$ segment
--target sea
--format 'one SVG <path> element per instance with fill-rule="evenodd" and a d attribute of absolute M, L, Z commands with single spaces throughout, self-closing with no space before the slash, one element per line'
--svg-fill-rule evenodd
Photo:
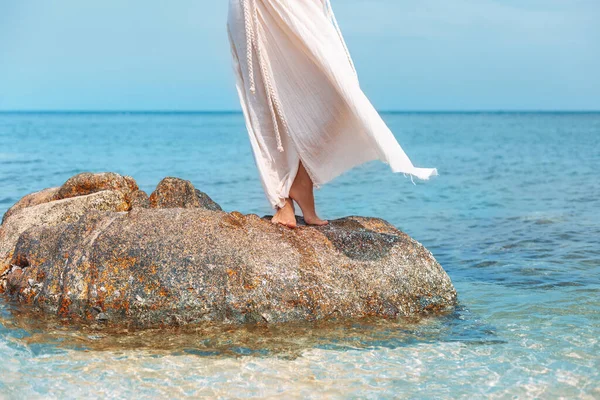
<path fill-rule="evenodd" d="M 437 167 L 439 175 L 425 182 L 394 173 L 382 162 L 371 162 L 355 168 L 316 191 L 317 211 L 327 220 L 355 214 L 384 218 L 425 245 L 447 271 L 457 289 L 459 302 L 455 310 L 443 315 L 394 320 L 365 320 L 236 327 L 204 327 L 142 331 L 124 330 L 114 332 L 75 326 L 58 319 L 40 317 L 0 296 L 0 398 L 172 398 L 185 397 L 234 398 L 389 398 L 600 399 L 600 112 L 539 112 L 390 112 L 381 114 L 416 167 Z M 0 215 L 26 194 L 61 184 L 76 173 L 110 171 L 134 177 L 141 188 L 149 194 L 163 177 L 172 176 L 188 179 L 228 211 L 272 215 L 259 180 L 241 113 L 98 112 L 100 113 L 0 113 Z"/>

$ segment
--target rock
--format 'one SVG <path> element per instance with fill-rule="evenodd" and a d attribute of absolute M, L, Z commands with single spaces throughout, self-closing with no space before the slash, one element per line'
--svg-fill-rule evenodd
<path fill-rule="evenodd" d="M 158 184 L 155 190 L 150 196 L 150 208 L 203 208 L 214 211 L 221 210 L 221 207 L 216 203 L 207 195 L 199 190 L 195 189 L 193 185 L 190 181 L 172 177 L 166 177 Z"/>
<path fill-rule="evenodd" d="M 219 204 L 218 204 L 211 199 L 207 194 L 197 189 L 195 189 L 195 193 L 198 200 L 200 204 L 200 207 L 203 208 L 214 211 L 222 211 L 222 209 Z"/>
<path fill-rule="evenodd" d="M 150 204 L 149 197 L 144 191 L 140 190 L 136 190 L 128 195 L 127 199 L 129 204 L 131 208 L 150 208 Z"/>
<path fill-rule="evenodd" d="M 27 195 L 20 200 L 7 211 L 3 217 L 0 229 L 0 275 L 8 269 L 13 250 L 20 234 L 29 228 L 40 225 L 48 226 L 65 222 L 76 220 L 90 210 L 125 211 L 131 209 L 132 202 L 135 206 L 140 207 L 144 205 L 143 195 L 139 193 L 138 186 L 133 178 L 110 172 L 96 173 L 90 173 L 86 172 L 75 175 L 66 181 L 62 186 L 47 189 Z M 106 192 L 96 196 L 84 197 L 95 193 Z M 59 202 L 67 199 L 77 200 Z M 0 293 L 3 285 L 0 281 Z"/>
<path fill-rule="evenodd" d="M 109 320 L 108 316 L 104 313 L 100 313 L 96 316 L 96 320 L 100 321 L 105 322 Z"/>
<path fill-rule="evenodd" d="M 101 191 L 108 190 L 120 192 L 126 195 L 139 189 L 137 184 L 134 179 L 128 176 L 122 176 L 118 174 L 110 172 L 98 173 L 93 173 L 85 172 L 73 176 L 62 185 L 54 197 L 54 200 L 58 200 L 91 194 Z"/>
<path fill-rule="evenodd" d="M 294 230 L 272 224 L 268 218 L 223 212 L 207 195 L 203 202 L 190 182 L 174 178 L 165 178 L 158 186 L 149 201 L 153 208 L 136 207 L 133 199 L 128 205 L 121 191 L 106 191 L 25 208 L 12 214 L 0 228 L 1 233 L 10 226 L 11 237 L 19 236 L 3 279 L 7 295 L 17 301 L 35 306 L 45 312 L 78 321 L 101 322 L 114 326 L 147 327 L 194 324 L 209 321 L 231 323 L 272 323 L 372 316 L 391 318 L 446 310 L 456 303 L 456 292 L 448 276 L 429 251 L 413 239 L 380 218 L 348 217 L 333 221 L 325 227 L 300 226 Z M 89 205 L 90 200 L 105 202 L 103 207 Z M 58 213 L 58 206 L 68 218 L 51 217 Z M 20 218 L 30 222 L 21 230 Z M 144 198 L 138 193 L 130 198 Z M 71 202 L 67 213 L 65 202 Z"/>
<path fill-rule="evenodd" d="M 12 206 L 4 215 L 2 221 L 3 222 L 11 215 L 17 211 L 24 208 L 31 207 L 36 205 L 53 201 L 56 194 L 59 191 L 60 187 L 54 187 L 42 190 L 38 192 L 32 193 L 24 197 Z"/>
<path fill-rule="evenodd" d="M 17 241 L 21 234 L 31 227 L 41 226 L 48 227 L 63 223 L 73 222 L 92 210 L 118 211 L 127 211 L 129 207 L 122 193 L 114 191 L 103 191 L 89 195 L 48 202 L 23 208 L 12 213 L 7 217 L 0 227 L 0 274 L 8 268 Z"/>

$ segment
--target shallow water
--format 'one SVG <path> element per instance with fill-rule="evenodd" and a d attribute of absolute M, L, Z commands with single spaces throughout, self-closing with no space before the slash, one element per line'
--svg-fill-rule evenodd
<path fill-rule="evenodd" d="M 42 319 L 0 299 L 0 397 L 148 396 L 298 397 L 437 398 L 495 397 L 500 398 L 600 398 L 600 178 L 600 113 L 490 113 L 452 114 L 404 113 L 383 115 L 417 166 L 438 168 L 440 176 L 425 184 L 388 171 L 384 164 L 373 162 L 352 170 L 317 192 L 319 211 L 328 219 L 354 214 L 384 217 L 428 247 L 452 277 L 459 294 L 460 306 L 450 315 L 415 320 L 389 321 L 371 320 L 232 329 L 216 326 L 187 330 L 112 333 L 92 328 L 73 329 L 60 320 Z M 74 114 L 0 114 L 0 214 L 26 193 L 61 184 L 73 174 L 84 171 L 113 171 L 130 175 L 149 193 L 163 176 L 177 176 L 188 179 L 228 210 L 266 214 L 271 213 L 260 186 L 240 114 Z"/>

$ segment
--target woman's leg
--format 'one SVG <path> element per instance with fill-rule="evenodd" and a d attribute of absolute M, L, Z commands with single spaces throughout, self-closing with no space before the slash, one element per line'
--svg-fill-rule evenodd
<path fill-rule="evenodd" d="M 299 204 L 302 211 L 305 222 L 309 225 L 320 225 L 318 226 L 326 225 L 328 222 L 319 218 L 316 213 L 313 189 L 314 185 L 313 182 L 301 162 L 300 161 L 298 172 L 290 190 L 290 198 Z"/>
<path fill-rule="evenodd" d="M 302 163 L 300 161 L 298 171 L 289 193 L 290 198 L 286 199 L 286 203 L 283 207 L 279 208 L 272 220 L 273 223 L 278 223 L 292 228 L 296 227 L 295 211 L 293 201 L 296 201 L 302 210 L 303 216 L 307 225 L 325 225 L 329 222 L 321 219 L 316 215 L 313 189 L 314 185 Z"/>

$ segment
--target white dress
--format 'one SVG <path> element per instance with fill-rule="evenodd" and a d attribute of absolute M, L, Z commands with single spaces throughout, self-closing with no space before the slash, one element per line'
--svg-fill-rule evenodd
<path fill-rule="evenodd" d="M 238 92 L 255 160 L 267 198 L 274 208 L 283 206 L 301 161 L 317 188 L 344 172 L 367 161 L 378 160 L 389 164 L 392 170 L 425 179 L 437 174 L 436 168 L 415 168 L 375 109 L 362 91 L 351 59 L 328 0 L 230 0 L 227 26 L 230 40 Z"/>

